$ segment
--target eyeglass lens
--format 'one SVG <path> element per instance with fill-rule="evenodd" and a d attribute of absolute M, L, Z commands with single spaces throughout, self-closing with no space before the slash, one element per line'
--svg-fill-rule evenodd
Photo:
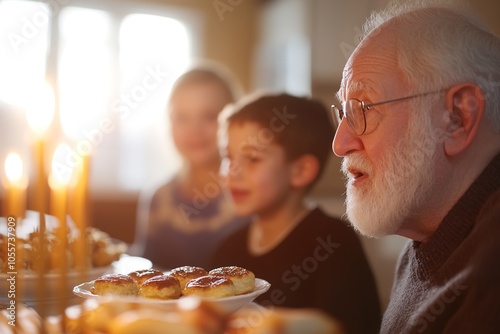
<path fill-rule="evenodd" d="M 349 99 L 344 105 L 343 115 L 347 120 L 350 125 L 359 136 L 364 133 L 366 126 L 365 120 L 365 116 L 363 111 L 362 102 L 356 99 Z"/>
<path fill-rule="evenodd" d="M 337 129 L 340 125 L 340 123 L 345 117 L 349 124 L 355 131 L 359 135 L 363 134 L 366 126 L 365 123 L 365 117 L 362 106 L 362 102 L 355 99 L 351 99 L 343 104 L 343 109 L 339 109 L 334 105 L 331 106 L 331 111 L 335 128 Z"/>

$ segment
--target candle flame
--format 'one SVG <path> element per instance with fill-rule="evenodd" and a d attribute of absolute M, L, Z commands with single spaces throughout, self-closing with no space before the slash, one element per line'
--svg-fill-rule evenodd
<path fill-rule="evenodd" d="M 23 174 L 23 164 L 19 154 L 15 153 L 9 153 L 5 161 L 5 171 L 8 181 L 13 184 L 15 183 L 19 183 L 21 181 Z"/>
<path fill-rule="evenodd" d="M 55 110 L 55 99 L 53 90 L 49 83 L 44 82 L 31 92 L 30 97 L 30 101 L 26 107 L 26 115 L 30 128 L 34 131 L 40 133 L 45 131 L 50 125 L 54 116 Z"/>

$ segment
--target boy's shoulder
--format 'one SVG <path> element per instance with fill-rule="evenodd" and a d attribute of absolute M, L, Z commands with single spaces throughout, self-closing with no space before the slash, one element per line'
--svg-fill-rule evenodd
<path fill-rule="evenodd" d="M 324 210 L 319 207 L 316 207 L 306 216 L 300 224 L 300 229 L 305 230 L 313 231 L 318 234 L 323 233 L 334 233 L 338 235 L 344 235 L 351 238 L 357 238 L 357 234 L 353 228 L 348 222 L 343 220 L 339 217 L 329 215 L 324 212 Z"/>
<path fill-rule="evenodd" d="M 305 217 L 293 232 L 289 236 L 285 242 L 289 245 L 308 245 L 303 247 L 307 248 L 307 252 L 310 252 L 310 245 L 328 245 L 332 250 L 339 248 L 342 254 L 349 254 L 353 259 L 363 255 L 363 250 L 360 237 L 349 223 L 337 217 L 328 215 L 320 208 L 315 208 Z"/>

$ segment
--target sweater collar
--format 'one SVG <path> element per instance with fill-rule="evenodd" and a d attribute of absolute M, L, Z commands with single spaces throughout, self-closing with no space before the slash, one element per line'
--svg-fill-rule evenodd
<path fill-rule="evenodd" d="M 453 252 L 468 235 L 474 226 L 476 218 L 485 202 L 496 190 L 500 189 L 500 155 L 499 153 L 479 176 L 445 217 L 440 225 L 428 242 L 422 243 L 415 241 L 411 243 L 411 248 L 415 251 L 416 259 L 418 263 L 418 273 L 423 278 L 427 277 L 444 263 Z"/>

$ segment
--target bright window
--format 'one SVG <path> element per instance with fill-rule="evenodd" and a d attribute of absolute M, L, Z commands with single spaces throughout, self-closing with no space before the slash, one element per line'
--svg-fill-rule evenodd
<path fill-rule="evenodd" d="M 113 57 L 111 29 L 112 29 L 110 16 L 106 12 L 98 10 L 72 7 L 68 7 L 62 10 L 59 16 L 59 25 L 60 29 L 58 51 L 58 84 L 60 96 L 60 107 L 61 125 L 68 136 L 78 139 L 85 138 L 84 132 L 99 127 L 99 122 L 109 113 L 109 102 L 112 96 Z"/>
<path fill-rule="evenodd" d="M 11 105 L 23 107 L 26 103 L 30 92 L 45 78 L 46 57 L 48 46 L 48 33 L 50 12 L 48 6 L 42 3 L 27 1 L 4 0 L 0 2 L 0 100 Z"/>
<path fill-rule="evenodd" d="M 52 131 L 47 136 L 49 142 L 69 141 L 77 155 L 92 149 L 90 188 L 92 193 L 138 191 L 144 187 L 169 177 L 180 167 L 180 160 L 172 144 L 165 104 L 173 82 L 188 67 L 195 56 L 193 39 L 200 31 L 198 14 L 192 10 L 144 5 L 140 2 L 117 3 L 113 1 L 94 2 L 90 4 L 77 0 L 71 2 L 66 6 L 51 6 L 42 1 L 0 0 L 0 113 L 4 105 L 16 105 L 16 116 L 21 116 L 24 104 L 30 100 L 34 87 L 47 78 L 53 83 L 57 96 L 59 119 L 52 126 L 61 125 L 63 131 Z M 11 144 L 4 141 L 0 145 L 0 157 Z M 7 131 L 9 141 L 12 134 Z"/>
<path fill-rule="evenodd" d="M 120 169 L 120 184 L 130 190 L 142 188 L 145 181 L 156 181 L 169 176 L 180 166 L 180 158 L 176 155 L 170 140 L 171 136 L 166 115 L 166 105 L 169 91 L 173 82 L 187 67 L 191 58 L 190 41 L 185 27 L 177 20 L 158 16 L 141 14 L 133 14 L 126 17 L 120 27 L 120 41 L 119 45 L 120 55 L 120 71 L 122 80 L 120 98 L 118 102 L 122 127 L 121 138 L 122 146 L 121 157 L 122 165 Z"/>

